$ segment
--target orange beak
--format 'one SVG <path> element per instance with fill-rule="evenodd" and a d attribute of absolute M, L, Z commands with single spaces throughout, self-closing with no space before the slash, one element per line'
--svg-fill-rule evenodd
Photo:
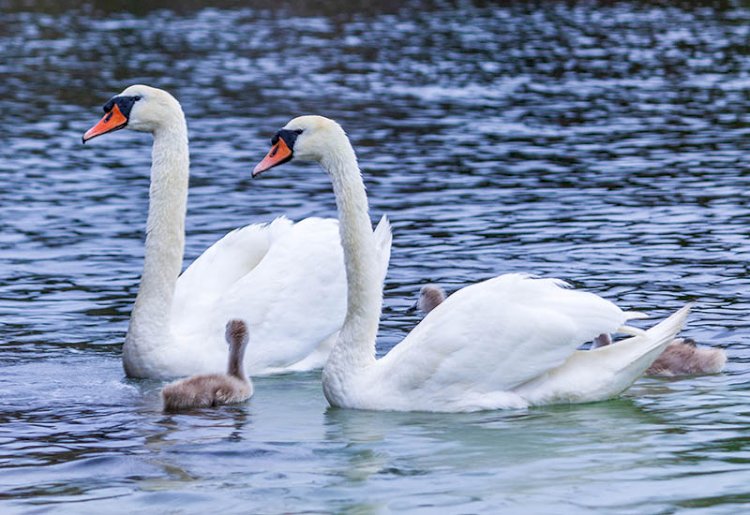
<path fill-rule="evenodd" d="M 122 128 L 126 126 L 128 120 L 121 112 L 117 104 L 114 104 L 113 108 L 94 126 L 85 133 L 82 139 L 83 143 L 93 138 Z"/>
<path fill-rule="evenodd" d="M 287 145 L 283 138 L 279 138 L 276 144 L 272 147 L 268 153 L 260 163 L 256 165 L 252 173 L 252 177 L 255 177 L 261 173 L 269 169 L 288 161 L 292 158 L 292 152 Z"/>

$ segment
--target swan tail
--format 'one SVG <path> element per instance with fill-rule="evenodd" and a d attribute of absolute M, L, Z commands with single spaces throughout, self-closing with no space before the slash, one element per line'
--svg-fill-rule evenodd
<path fill-rule="evenodd" d="M 375 229 L 373 234 L 377 256 L 377 262 L 380 267 L 381 282 L 383 282 L 387 273 L 391 253 L 392 235 L 391 225 L 386 215 L 383 215 Z"/>
<path fill-rule="evenodd" d="M 665 343 L 670 343 L 682 329 L 686 322 L 693 305 L 689 304 L 674 313 L 664 320 L 656 325 L 645 331 L 646 335 L 654 342 L 652 347 L 661 347 Z"/>
<path fill-rule="evenodd" d="M 642 375 L 661 354 L 668 344 L 672 342 L 685 324 L 692 307 L 690 303 L 661 322 L 647 330 L 642 334 L 638 334 L 609 347 L 618 354 L 619 369 L 618 374 L 620 381 L 628 383 L 623 389 Z"/>
<path fill-rule="evenodd" d="M 624 334 L 632 336 L 644 336 L 648 333 L 644 330 L 631 326 L 623 325 L 617 329 L 616 333 Z"/>
<path fill-rule="evenodd" d="M 515 390 L 533 405 L 570 402 L 590 402 L 604 400 L 617 396 L 633 384 L 657 358 L 683 327 L 691 307 L 687 305 L 663 321 L 640 334 L 610 345 L 606 345 L 592 350 L 577 350 L 563 365 Z"/>
<path fill-rule="evenodd" d="M 383 215 L 381 218 L 374 231 L 374 235 L 376 246 L 380 249 L 386 249 L 389 255 L 392 241 L 392 227 L 386 215 Z"/>
<path fill-rule="evenodd" d="M 636 311 L 628 311 L 624 312 L 625 316 L 626 314 L 627 320 L 646 319 L 650 319 L 650 315 L 647 314 L 642 312 Z"/>

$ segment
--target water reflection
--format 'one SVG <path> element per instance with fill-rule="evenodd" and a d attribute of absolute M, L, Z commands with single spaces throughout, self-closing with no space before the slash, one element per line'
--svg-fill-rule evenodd
<path fill-rule="evenodd" d="M 397 413 L 359 412 L 350 410 L 330 409 L 326 412 L 327 438 L 332 441 L 349 441 L 348 449 L 398 447 L 404 435 L 409 434 L 408 445 L 395 454 L 428 473 L 432 470 L 468 471 L 488 467 L 519 466 L 526 462 L 535 462 L 553 457 L 549 453 L 570 456 L 589 451 L 616 452 L 615 447 L 642 441 L 637 429 L 649 425 L 663 425 L 664 419 L 641 408 L 628 398 L 609 402 L 573 407 L 563 406 L 517 412 L 504 412 L 460 414 L 447 418 L 443 415 L 427 413 Z M 383 455 L 371 454 L 365 468 L 373 473 L 410 474 L 395 468 L 389 469 L 385 467 L 387 459 Z M 362 455 L 357 452 L 354 461 L 358 470 Z M 545 442 L 556 443 L 556 448 L 551 452 Z M 374 463 L 381 463 L 380 469 L 372 470 Z M 566 450 L 566 439 L 572 445 Z"/>
<path fill-rule="evenodd" d="M 177 441 L 182 441 L 182 436 L 178 433 L 183 430 L 194 435 L 204 427 L 209 429 L 210 433 L 206 435 L 206 439 L 230 442 L 239 442 L 243 440 L 244 426 L 250 422 L 246 409 L 241 406 L 228 406 L 217 410 L 213 409 L 198 409 L 182 414 L 166 414 L 158 423 L 162 428 L 161 432 L 149 435 L 146 439 L 146 445 L 155 447 L 154 451 L 159 451 L 163 445 L 169 445 Z M 221 436 L 214 435 L 214 430 L 222 430 Z M 194 440 L 190 443 L 200 443 Z"/>

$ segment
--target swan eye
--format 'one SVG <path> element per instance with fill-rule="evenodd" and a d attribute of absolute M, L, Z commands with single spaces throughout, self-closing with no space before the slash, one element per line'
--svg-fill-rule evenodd
<path fill-rule="evenodd" d="M 293 149 L 297 137 L 304 131 L 300 130 L 281 129 L 274 135 L 271 141 L 271 145 L 276 145 L 281 138 L 289 149 Z"/>
<path fill-rule="evenodd" d="M 134 95 L 134 100 L 137 101 L 141 100 L 143 97 L 140 95 L 136 95 L 135 97 Z"/>
<path fill-rule="evenodd" d="M 297 136 L 303 133 L 303 129 L 292 130 L 282 129 L 277 132 L 271 139 L 271 145 L 276 145 L 279 139 L 284 139 L 290 148 L 292 147 Z"/>

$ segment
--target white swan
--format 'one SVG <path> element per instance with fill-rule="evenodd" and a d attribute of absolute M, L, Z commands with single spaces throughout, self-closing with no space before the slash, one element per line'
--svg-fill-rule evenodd
<path fill-rule="evenodd" d="M 243 318 L 250 328 L 250 344 L 245 357 L 246 370 L 252 375 L 312 369 L 323 365 L 344 319 L 346 310 L 346 284 L 337 221 L 333 219 L 309 218 L 294 224 L 285 218 L 279 218 L 267 225 L 250 225 L 229 233 L 209 248 L 179 276 L 182 267 L 189 164 L 187 125 L 182 110 L 176 99 L 165 91 L 136 84 L 109 100 L 104 107 L 105 115 L 99 123 L 84 134 L 83 141 L 123 128 L 153 133 L 150 197 L 143 273 L 123 350 L 123 363 L 127 375 L 132 377 L 166 379 L 201 373 L 221 372 L 227 364 L 227 347 L 224 340 L 224 325 L 229 318 Z M 390 250 L 390 228 L 385 220 L 378 230 L 379 265 L 385 274 Z"/>
<path fill-rule="evenodd" d="M 620 393 L 635 381 L 681 328 L 690 309 L 686 307 L 646 332 L 622 326 L 628 319 L 636 316 L 593 294 L 567 289 L 561 280 L 537 279 L 517 274 L 504 275 L 461 289 L 429 313 L 406 338 L 381 359 L 375 359 L 375 341 L 382 301 L 382 279 L 377 266 L 377 254 L 368 213 L 368 204 L 355 154 L 342 128 L 331 120 L 317 116 L 305 116 L 292 120 L 277 135 L 272 150 L 254 169 L 253 176 L 293 158 L 316 161 L 327 171 L 333 183 L 340 219 L 340 229 L 348 281 L 347 318 L 323 371 L 323 390 L 331 406 L 363 409 L 412 411 L 417 410 L 450 412 L 522 407 L 551 403 L 605 400 Z M 638 334 L 624 342 L 592 351 L 577 351 L 576 347 L 602 333 L 611 333 L 620 330 Z"/>

